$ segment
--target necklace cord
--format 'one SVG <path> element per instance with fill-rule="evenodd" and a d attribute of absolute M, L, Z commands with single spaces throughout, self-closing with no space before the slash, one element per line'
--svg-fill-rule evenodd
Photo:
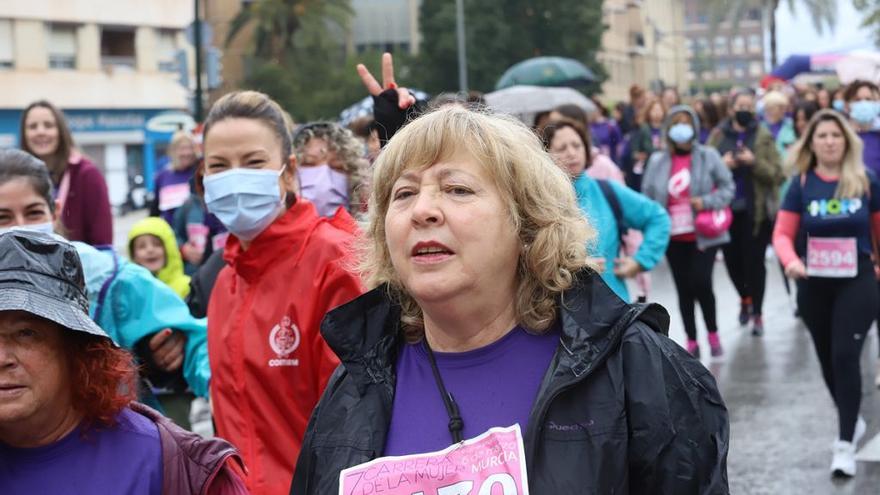
<path fill-rule="evenodd" d="M 448 427 L 454 443 L 460 443 L 464 439 L 462 434 L 464 425 L 459 408 L 452 394 L 447 391 L 439 371 L 433 351 L 428 343 L 426 338 L 423 342 L 431 366 L 435 381 L 440 392 L 449 420 Z"/>

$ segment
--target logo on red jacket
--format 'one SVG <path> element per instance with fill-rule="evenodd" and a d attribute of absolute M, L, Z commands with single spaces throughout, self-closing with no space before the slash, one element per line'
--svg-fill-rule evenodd
<path fill-rule="evenodd" d="M 269 335 L 269 345 L 278 357 L 269 361 L 269 367 L 288 366 L 299 366 L 299 360 L 287 358 L 300 346 L 301 337 L 300 332 L 297 326 L 293 324 L 289 317 L 284 316 L 279 324 L 274 326 Z"/>

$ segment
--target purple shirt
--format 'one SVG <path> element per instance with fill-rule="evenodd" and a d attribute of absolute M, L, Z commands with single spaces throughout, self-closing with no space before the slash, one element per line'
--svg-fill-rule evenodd
<path fill-rule="evenodd" d="M 880 177 L 880 131 L 874 130 L 863 132 L 858 133 L 864 144 L 863 159 L 867 168 L 871 170 Z"/>
<path fill-rule="evenodd" d="M 12 448 L 0 443 L 0 489 L 3 494 L 99 494 L 162 495 L 162 455 L 158 429 L 151 420 L 126 408 L 117 417 L 118 424 L 111 429 L 89 430 L 84 439 L 81 428 L 77 428 L 62 439 L 48 446 L 33 448 Z"/>
<path fill-rule="evenodd" d="M 764 122 L 775 140 L 778 136 L 781 130 L 785 120 L 781 120 L 774 124 L 768 122 Z"/>
<path fill-rule="evenodd" d="M 590 133 L 593 141 L 593 145 L 599 148 L 603 154 L 609 157 L 613 161 L 618 164 L 618 148 L 622 139 L 620 131 L 617 125 L 614 121 L 607 121 L 595 122 L 590 125 Z"/>
<path fill-rule="evenodd" d="M 171 225 L 173 222 L 174 213 L 191 195 L 189 182 L 195 172 L 195 167 L 189 167 L 178 172 L 170 168 L 161 171 L 156 175 L 155 184 L 155 190 L 157 194 L 161 219 L 162 218 Z"/>
<path fill-rule="evenodd" d="M 545 373 L 559 343 L 560 331 L 555 327 L 542 335 L 531 335 L 519 326 L 500 339 L 482 348 L 460 353 L 434 353 L 446 390 L 453 395 L 458 406 L 464 423 L 463 439 L 473 438 L 496 426 L 505 427 L 518 423 L 525 436 L 531 410 Z M 432 372 L 424 344 L 403 344 L 396 362 L 397 378 L 391 420 L 383 456 L 402 455 L 442 450 L 452 444 L 452 437 L 448 429 L 449 418 Z"/>

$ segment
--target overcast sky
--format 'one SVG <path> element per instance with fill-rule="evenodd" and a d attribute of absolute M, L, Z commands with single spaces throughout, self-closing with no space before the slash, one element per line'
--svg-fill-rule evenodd
<path fill-rule="evenodd" d="M 820 36 L 816 33 L 806 10 L 796 4 L 796 11 L 793 15 L 789 10 L 786 0 L 782 2 L 777 11 L 778 39 L 778 59 L 781 64 L 789 55 L 798 54 L 813 54 L 862 49 L 877 49 L 873 45 L 869 30 L 859 28 L 863 16 L 853 8 L 851 0 L 837 0 L 838 8 L 838 20 L 836 28 L 833 33 L 826 31 Z"/>

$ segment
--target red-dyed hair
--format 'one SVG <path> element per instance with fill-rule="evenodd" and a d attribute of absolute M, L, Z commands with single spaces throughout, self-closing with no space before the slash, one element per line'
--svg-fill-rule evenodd
<path fill-rule="evenodd" d="M 72 400 L 74 408 L 83 414 L 85 424 L 92 426 L 113 426 L 118 413 L 136 399 L 137 390 L 137 372 L 133 357 L 129 352 L 115 346 L 107 339 L 93 336 L 82 332 L 65 330 L 63 335 L 72 381 Z"/>

